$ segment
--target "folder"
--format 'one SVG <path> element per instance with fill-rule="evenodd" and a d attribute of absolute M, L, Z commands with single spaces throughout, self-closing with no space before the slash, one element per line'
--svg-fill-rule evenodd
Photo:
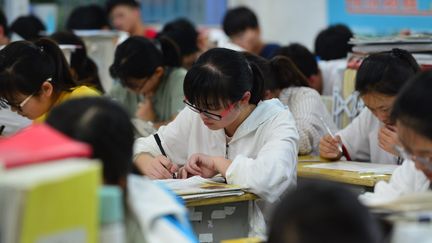
<path fill-rule="evenodd" d="M 84 143 L 73 140 L 45 124 L 36 124 L 27 128 L 12 136 L 0 139 L 0 162 L 6 170 L 10 168 L 37 163 L 46 162 L 65 158 L 78 157 L 91 157 L 91 147 Z"/>

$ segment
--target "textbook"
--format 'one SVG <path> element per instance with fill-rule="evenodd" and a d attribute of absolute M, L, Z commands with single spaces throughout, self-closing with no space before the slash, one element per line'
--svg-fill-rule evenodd
<path fill-rule="evenodd" d="M 240 195 L 244 194 L 245 189 L 237 185 L 223 183 L 221 177 L 217 177 L 210 179 L 206 179 L 199 176 L 195 176 L 185 179 L 173 179 L 159 180 L 159 182 L 163 183 L 175 193 L 181 197 L 185 200 L 200 199 L 205 198 L 220 197 L 229 196 Z"/>
<path fill-rule="evenodd" d="M 90 157 L 91 153 L 91 147 L 84 143 L 73 140 L 45 124 L 35 124 L 9 137 L 0 139 L 0 164 L 3 164 L 4 170 L 20 166 L 43 162 L 48 162 L 60 159 L 74 157 Z"/>
<path fill-rule="evenodd" d="M 97 242 L 99 223 L 98 211 L 99 205 L 98 192 L 101 181 L 101 167 L 99 163 L 89 159 L 67 159 L 53 163 L 36 164 L 2 171 L 0 175 L 0 242 L 33 243 L 63 242 L 86 243 Z"/>

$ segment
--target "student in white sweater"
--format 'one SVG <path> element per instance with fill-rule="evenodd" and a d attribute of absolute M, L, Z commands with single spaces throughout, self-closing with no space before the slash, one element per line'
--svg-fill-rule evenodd
<path fill-rule="evenodd" d="M 388 200 L 392 200 L 402 195 L 417 192 L 427 191 L 431 189 L 432 173 L 432 108 L 432 95 L 432 70 L 418 75 L 403 88 L 396 101 L 391 115 L 396 119 L 396 124 L 399 138 L 401 142 L 402 146 L 398 147 L 398 150 L 405 161 L 400 167 L 395 170 L 389 182 L 380 182 L 375 186 L 374 193 L 366 193 L 359 198 L 368 203 L 381 202 Z"/>
<path fill-rule="evenodd" d="M 320 142 L 320 156 L 329 159 L 336 160 L 340 159 L 343 155 L 349 160 L 379 163 L 400 164 L 402 161 L 394 147 L 400 144 L 396 131 L 395 121 L 390 117 L 390 112 L 397 94 L 405 83 L 419 71 L 419 67 L 412 55 L 406 51 L 399 49 L 393 49 L 392 51 L 373 54 L 366 58 L 362 63 L 357 73 L 355 88 L 360 94 L 366 107 L 349 125 L 342 130 L 338 132 L 336 137 L 334 138 L 329 135 L 324 136 Z M 342 146 L 343 153 L 338 146 Z"/>
<path fill-rule="evenodd" d="M 261 57 L 248 53 L 244 53 L 247 59 L 259 66 L 265 78 L 264 86 L 265 92 L 264 99 L 279 98 L 283 104 L 287 106 L 292 113 L 299 133 L 299 154 L 304 155 L 310 154 L 314 155 L 318 155 L 319 151 L 319 142 L 321 138 L 328 133 L 324 124 L 328 125 L 332 132 L 336 132 L 336 128 L 327 109 L 321 99 L 319 93 L 315 90 L 309 87 L 307 79 L 296 66 L 288 57 L 280 56 L 276 56 L 269 61 Z"/>
<path fill-rule="evenodd" d="M 287 188 L 296 185 L 297 145 L 298 135 L 294 120 L 289 110 L 284 108 L 278 99 L 262 101 L 263 91 L 263 78 L 257 66 L 248 62 L 241 53 L 223 48 L 215 48 L 204 53 L 187 73 L 184 83 L 185 102 L 188 106 L 169 124 L 160 128 L 157 133 L 161 141 L 159 147 L 153 136 L 138 139 L 135 144 L 135 163 L 142 173 L 153 178 L 172 178 L 172 173 L 178 170 L 178 177 L 183 178 L 193 175 L 199 175 L 203 177 L 212 177 L 219 173 L 226 178 L 227 182 L 247 188 L 262 199 L 255 203 L 254 213 L 250 221 L 251 230 L 249 235 L 264 237 L 266 229 L 263 209 L 271 208 L 272 204 L 276 203 Z"/>

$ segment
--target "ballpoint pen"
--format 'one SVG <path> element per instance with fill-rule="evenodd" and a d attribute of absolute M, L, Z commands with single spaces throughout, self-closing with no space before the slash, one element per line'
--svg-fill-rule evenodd
<path fill-rule="evenodd" d="M 162 146 L 162 144 L 158 134 L 156 134 L 158 133 L 154 134 L 154 137 L 159 148 L 162 154 L 162 155 L 166 157 L 166 154 Z M 172 173 L 172 178 L 175 179 L 176 179 L 176 174 L 174 173 Z M 169 170 L 168 169 L 165 165 L 162 164 L 165 168 L 165 169 Z"/>
<path fill-rule="evenodd" d="M 338 148 L 342 155 L 345 156 L 346 159 L 350 161 L 351 159 L 344 145 L 342 144 L 338 144 Z M 331 130 L 327 124 L 321 116 L 320 119 L 321 120 L 323 124 L 330 136 L 334 139 L 336 139 L 336 137 Z"/>

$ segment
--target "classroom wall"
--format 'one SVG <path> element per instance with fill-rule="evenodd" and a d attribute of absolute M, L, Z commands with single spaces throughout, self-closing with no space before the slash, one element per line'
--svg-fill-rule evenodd
<path fill-rule="evenodd" d="M 305 45 L 312 50 L 315 37 L 319 31 L 327 26 L 327 0 L 228 0 L 228 7 L 233 7 L 241 5 L 247 6 L 255 11 L 259 19 L 263 37 L 266 41 L 274 41 L 284 45 L 293 42 L 299 42 Z"/>

